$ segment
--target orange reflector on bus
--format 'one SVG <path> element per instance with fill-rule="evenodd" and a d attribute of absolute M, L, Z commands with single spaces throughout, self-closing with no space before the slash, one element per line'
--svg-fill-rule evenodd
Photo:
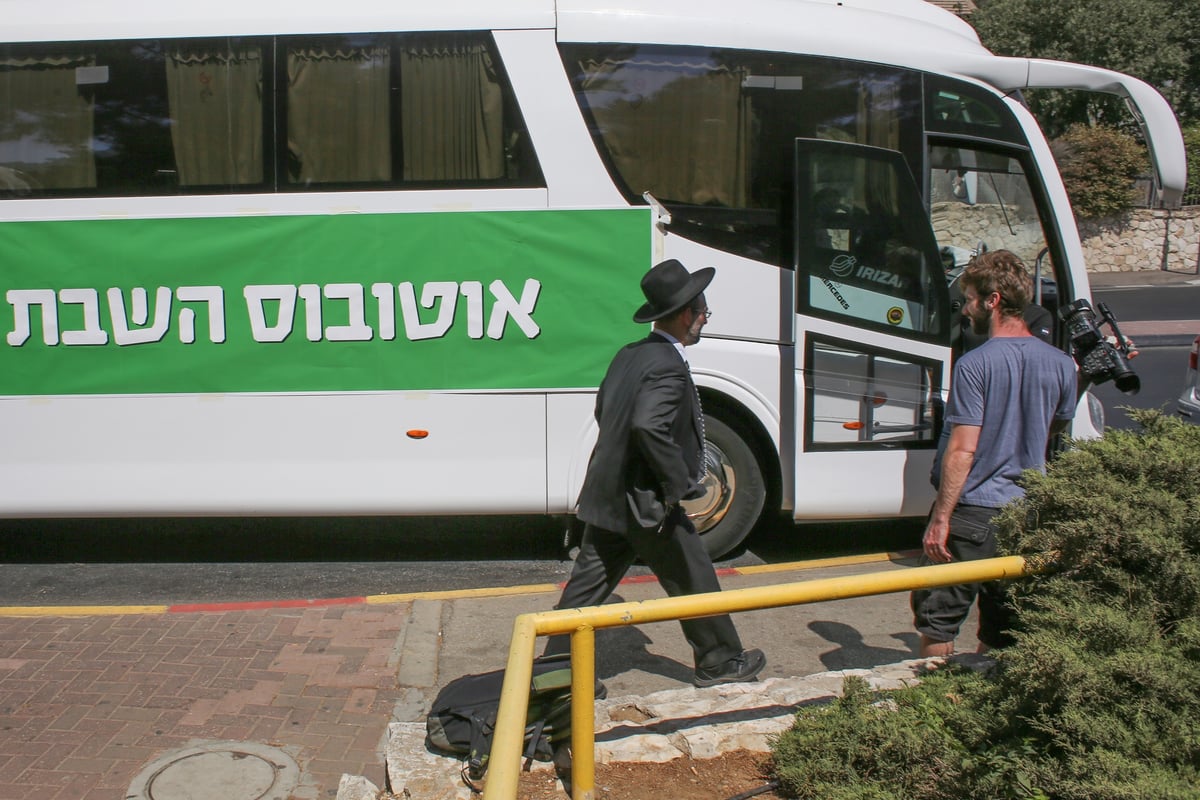
<path fill-rule="evenodd" d="M 426 430 L 417 429 L 407 430 L 407 437 L 414 439 L 423 439 L 428 437 L 429 432 Z"/>
<path fill-rule="evenodd" d="M 862 422 L 858 421 L 850 421 L 843 423 L 843 428 L 850 430 L 861 430 L 864 426 Z"/>
<path fill-rule="evenodd" d="M 888 400 L 888 395 L 884 392 L 879 392 L 868 399 L 875 406 L 879 406 L 885 404 Z"/>

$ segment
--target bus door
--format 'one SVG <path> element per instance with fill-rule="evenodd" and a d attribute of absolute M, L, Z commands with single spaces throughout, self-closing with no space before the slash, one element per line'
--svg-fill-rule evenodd
<path fill-rule="evenodd" d="M 934 494 L 928 475 L 940 429 L 942 393 L 949 376 L 950 309 L 945 274 L 923 202 L 904 157 L 897 151 L 838 141 L 799 139 L 795 140 L 794 257 L 796 295 L 795 318 L 795 428 L 794 497 L 796 518 L 864 518 L 926 514 Z"/>

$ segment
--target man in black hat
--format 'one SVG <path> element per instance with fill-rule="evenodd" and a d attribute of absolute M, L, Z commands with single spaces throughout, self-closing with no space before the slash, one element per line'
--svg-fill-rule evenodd
<path fill-rule="evenodd" d="M 594 413 L 600 429 L 579 497 L 578 517 L 586 524 L 579 553 L 556 608 L 574 608 L 601 604 L 610 596 L 636 558 L 648 565 L 670 596 L 720 591 L 712 561 L 679 502 L 704 494 L 700 484 L 705 474 L 703 419 L 699 397 L 689 371 L 684 348 L 697 342 L 709 315 L 704 293 L 716 270 L 707 267 L 691 274 L 673 258 L 654 266 L 640 282 L 646 302 L 632 317 L 636 323 L 654 322 L 653 331 L 644 339 L 627 345 L 616 354 L 599 389 Z M 685 635 L 694 650 L 696 686 L 755 680 L 766 663 L 761 650 L 744 650 L 729 615 L 680 621 Z M 569 635 L 550 637 L 546 654 L 569 652 Z"/>

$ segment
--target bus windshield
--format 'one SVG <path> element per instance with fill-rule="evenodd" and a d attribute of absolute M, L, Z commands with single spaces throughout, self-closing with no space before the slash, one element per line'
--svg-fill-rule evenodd
<path fill-rule="evenodd" d="M 1032 186 L 1018 157 L 965 145 L 935 145 L 931 147 L 929 178 L 932 222 L 937 242 L 948 267 L 962 266 L 972 253 L 985 249 L 1008 249 L 1032 266 L 1047 244 Z"/>

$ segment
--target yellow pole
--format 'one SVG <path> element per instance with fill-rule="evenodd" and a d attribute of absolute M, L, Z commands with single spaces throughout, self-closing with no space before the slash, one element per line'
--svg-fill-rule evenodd
<path fill-rule="evenodd" d="M 515 621 L 497 715 L 491 752 L 488 761 L 488 775 L 484 790 L 484 800 L 506 800 L 516 797 L 519 779 L 524 731 L 526 723 L 536 639 L 533 623 L 534 613 L 517 616 Z"/>
<path fill-rule="evenodd" d="M 591 630 L 675 619 L 685 619 L 728 613 L 898 592 L 940 586 L 1012 578 L 1048 570 L 1053 564 L 1052 556 L 1002 557 L 913 568 L 884 573 L 858 575 L 617 604 L 525 614 L 516 619 L 492 749 L 484 800 L 513 800 L 517 795 L 521 750 L 536 636 L 588 630 L 589 647 L 594 653 Z M 573 759 L 586 758 L 594 774 L 594 754 L 591 747 L 585 757 L 576 747 L 576 730 L 573 716 Z M 573 673 L 573 686 L 583 677 Z M 588 731 L 594 745 L 594 729 L 589 726 Z M 594 677 L 594 662 L 590 662 L 589 674 Z M 573 670 L 576 659 L 573 635 Z"/>
<path fill-rule="evenodd" d="M 595 776 L 594 732 L 595 726 L 594 700 L 595 678 L 595 643 L 594 628 L 582 625 L 571 633 L 572 704 L 571 715 L 572 722 L 571 745 L 572 758 L 571 775 L 573 800 L 593 800 Z"/>
<path fill-rule="evenodd" d="M 1010 556 L 973 561 L 927 566 L 866 575 L 854 575 L 808 581 L 572 609 L 564 609 L 530 614 L 537 636 L 568 632 L 585 625 L 598 629 L 669 620 L 694 618 L 713 615 L 907 591 L 914 589 L 1017 577 L 1046 568 L 1047 560 L 1029 557 L 1029 566 L 1025 557 Z"/>

